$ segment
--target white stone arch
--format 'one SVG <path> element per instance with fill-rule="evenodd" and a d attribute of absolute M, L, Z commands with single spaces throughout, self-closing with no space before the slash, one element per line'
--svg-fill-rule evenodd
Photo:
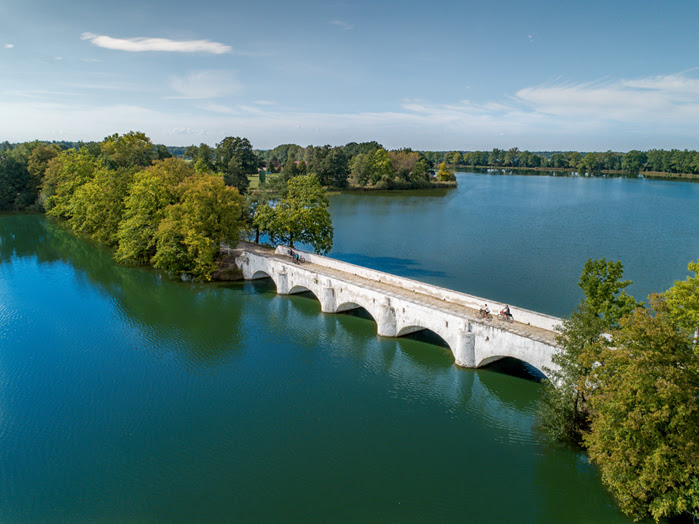
<path fill-rule="evenodd" d="M 396 336 L 399 337 L 425 330 L 432 332 L 442 339 L 453 353 L 454 352 L 452 334 L 446 327 L 438 327 L 430 325 L 426 322 L 423 323 L 419 322 L 409 322 L 398 326 Z"/>
<path fill-rule="evenodd" d="M 371 316 L 375 323 L 379 324 L 378 323 L 379 314 L 378 309 L 375 304 L 369 305 L 362 300 L 353 299 L 355 300 L 346 300 L 336 305 L 334 313 L 339 313 L 350 310 L 360 308 L 364 309 Z"/>
<path fill-rule="evenodd" d="M 492 355 L 483 359 L 477 363 L 476 367 L 479 368 L 483 367 L 498 361 L 504 358 L 510 358 L 518 360 L 532 367 L 548 379 L 550 378 L 548 374 L 545 369 L 547 366 L 543 364 L 530 361 L 532 359 L 521 358 L 523 357 L 519 355 L 509 354 L 502 354 Z"/>
<path fill-rule="evenodd" d="M 268 278 L 272 280 L 278 293 L 279 293 L 279 284 L 276 275 L 273 271 L 268 271 L 265 269 L 257 269 L 252 275 L 249 280 L 260 280 Z"/>
<path fill-rule="evenodd" d="M 271 278 L 274 280 L 273 276 L 267 271 L 260 269 L 256 271 L 255 271 L 251 277 L 249 278 L 252 280 L 262 279 L 267 278 Z"/>

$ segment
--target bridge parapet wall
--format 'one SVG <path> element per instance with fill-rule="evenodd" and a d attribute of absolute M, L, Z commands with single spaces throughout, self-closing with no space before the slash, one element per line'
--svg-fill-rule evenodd
<path fill-rule="evenodd" d="M 484 303 L 488 303 L 490 310 L 496 312 L 500 310 L 506 305 L 488 299 L 448 289 L 403 277 L 359 266 L 327 257 L 295 249 L 304 256 L 306 260 L 312 263 L 358 276 L 368 279 L 386 283 L 406 289 L 425 294 L 440 299 L 465 306 L 472 309 L 478 310 Z M 554 331 L 556 326 L 561 324 L 562 320 L 556 317 L 517 307 L 510 304 L 511 309 L 517 321 L 550 331 Z M 286 255 L 290 247 L 286 246 L 277 246 L 275 253 Z"/>

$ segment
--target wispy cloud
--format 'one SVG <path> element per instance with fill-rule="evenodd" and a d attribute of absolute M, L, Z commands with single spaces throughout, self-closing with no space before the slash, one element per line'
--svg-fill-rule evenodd
<path fill-rule="evenodd" d="M 7 42 L 4 46 L 5 49 L 11 49 L 15 47 L 14 44 L 8 43 Z"/>
<path fill-rule="evenodd" d="M 325 113 L 290 109 L 281 105 L 257 104 L 241 100 L 241 104 L 208 102 L 183 103 L 177 111 L 148 109 L 135 106 L 84 106 L 78 101 L 69 106 L 51 106 L 32 99 L 0 101 L 0 133 L 15 140 L 69 136 L 85 139 L 98 139 L 116 131 L 141 129 L 156 141 L 176 145 L 205 141 L 212 144 L 231 133 L 231 129 L 251 140 L 256 147 L 266 148 L 289 142 L 342 144 L 350 141 L 377 140 L 389 147 L 407 146 L 419 149 L 486 149 L 517 146 L 523 149 L 627 150 L 652 148 L 695 147 L 699 139 L 699 80 L 684 72 L 672 75 L 571 84 L 559 81 L 521 89 L 511 96 L 482 101 L 464 100 L 443 104 L 408 98 L 392 110 L 369 112 L 345 112 Z M 215 98 L 231 92 L 230 83 L 237 85 L 233 72 L 199 72 L 180 78 L 172 86 L 185 98 Z M 36 128 L 52 134 L 36 138 Z M 218 86 L 208 91 L 210 83 Z"/>
<path fill-rule="evenodd" d="M 346 21 L 335 19 L 330 21 L 330 24 L 332 24 L 340 27 L 346 30 L 351 30 L 354 28 L 354 24 Z"/>
<path fill-rule="evenodd" d="M 233 71 L 206 70 L 189 73 L 187 76 L 176 76 L 171 78 L 169 84 L 170 88 L 178 94 L 167 98 L 190 99 L 206 99 L 219 98 L 237 94 L 241 91 L 243 87 Z"/>
<path fill-rule="evenodd" d="M 108 49 L 132 52 L 158 51 L 163 52 L 197 53 L 199 52 L 217 54 L 233 53 L 233 47 L 224 44 L 207 40 L 174 40 L 162 38 L 150 38 L 146 37 L 126 38 L 116 38 L 104 35 L 98 35 L 87 32 L 81 35 L 81 39 L 90 41 L 94 45 Z"/>
<path fill-rule="evenodd" d="M 676 74 L 636 79 L 625 79 L 573 84 L 562 83 L 525 88 L 518 91 L 513 98 L 514 103 L 521 104 L 546 115 L 604 122 L 615 121 L 621 123 L 641 123 L 658 125 L 671 124 L 688 124 L 699 117 L 699 80 L 680 73 Z"/>

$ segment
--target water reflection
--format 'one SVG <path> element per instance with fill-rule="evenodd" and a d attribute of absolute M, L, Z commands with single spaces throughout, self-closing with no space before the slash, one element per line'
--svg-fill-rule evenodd
<path fill-rule="evenodd" d="M 227 291 L 241 286 L 233 284 L 197 284 L 172 281 L 165 275 L 149 269 L 118 266 L 113 261 L 110 252 L 57 226 L 39 215 L 9 215 L 0 217 L 0 264 L 12 266 L 14 260 L 31 259 L 42 265 L 61 263 L 71 267 L 75 278 L 108 297 L 119 316 L 142 333 L 147 340 L 159 342 L 150 347 L 164 351 L 175 350 L 192 365 L 214 366 L 228 357 L 231 352 L 244 346 L 245 334 L 240 328 L 241 309 L 238 300 Z"/>

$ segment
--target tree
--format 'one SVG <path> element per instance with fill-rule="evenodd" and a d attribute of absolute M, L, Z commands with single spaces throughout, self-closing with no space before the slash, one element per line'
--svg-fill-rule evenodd
<path fill-rule="evenodd" d="M 176 188 L 180 196 L 179 202 L 168 206 L 155 234 L 156 252 L 152 259 L 154 267 L 173 272 L 184 272 L 189 273 L 200 279 L 209 280 L 216 267 L 216 259 L 220 252 L 221 242 L 237 243 L 241 222 L 241 211 L 242 199 L 237 189 L 226 186 L 220 177 L 204 174 L 198 174 L 188 178 Z"/>
<path fill-rule="evenodd" d="M 669 314 L 679 327 L 690 332 L 694 332 L 694 338 L 695 350 L 699 357 L 699 344 L 697 344 L 699 337 L 699 261 L 690 263 L 689 262 L 688 269 L 695 274 L 683 281 L 676 281 L 673 286 L 665 292 L 665 298 Z"/>
<path fill-rule="evenodd" d="M 630 280 L 622 281 L 623 267 L 621 261 L 614 262 L 603 259 L 589 259 L 585 264 L 579 284 L 585 295 L 585 301 L 593 314 L 602 318 L 609 329 L 615 327 L 618 320 L 623 316 L 632 312 L 638 304 L 633 297 L 627 295 L 623 289 L 632 283 Z"/>
<path fill-rule="evenodd" d="M 254 153 L 251 143 L 247 138 L 235 137 L 227 137 L 217 144 L 215 152 L 215 170 L 223 174 L 225 183 L 238 189 L 241 194 L 245 192 L 249 184 L 248 176 L 256 173 L 260 164 L 258 157 Z"/>
<path fill-rule="evenodd" d="M 631 150 L 624 155 L 621 167 L 623 170 L 630 174 L 638 174 L 642 168 L 646 163 L 648 159 L 646 154 L 640 151 L 635 150 Z"/>
<path fill-rule="evenodd" d="M 542 429 L 554 439 L 580 445 L 582 441 L 582 435 L 588 426 L 588 407 L 583 386 L 590 373 L 592 364 L 583 360 L 583 356 L 588 348 L 594 345 L 604 345 L 607 341 L 602 336 L 605 332 L 615 327 L 622 316 L 632 311 L 637 305 L 636 301 L 622 290 L 632 281 L 622 281 L 623 269 L 622 263 L 603 260 L 590 259 L 585 263 L 579 284 L 584 293 L 584 297 L 569 319 L 565 319 L 559 330 L 560 334 L 556 340 L 561 350 L 551 358 L 560 368 L 547 370 L 550 380 L 544 386 L 538 412 L 539 423 Z"/>
<path fill-rule="evenodd" d="M 339 188 L 346 188 L 348 184 L 347 180 L 349 172 L 349 159 L 342 147 L 337 147 L 330 150 L 323 160 L 322 165 L 322 172 L 325 180 L 321 179 L 321 184 Z"/>
<path fill-rule="evenodd" d="M 381 181 L 389 187 L 395 175 L 393 164 L 389 155 L 385 149 L 381 148 L 376 150 L 373 155 L 370 170 L 371 181 L 374 186 Z"/>
<path fill-rule="evenodd" d="M 299 175 L 299 169 L 295 160 L 293 157 L 289 157 L 284 164 L 282 170 L 282 174 L 286 180 L 293 178 Z"/>
<path fill-rule="evenodd" d="M 141 264 L 149 264 L 156 251 L 156 233 L 167 207 L 179 201 L 177 186 L 187 178 L 195 175 L 195 171 L 189 163 L 181 159 L 171 158 L 159 162 L 134 175 L 133 183 L 124 201 L 124 208 L 122 220 L 119 225 L 117 235 L 118 246 L 115 256 L 118 261 Z"/>
<path fill-rule="evenodd" d="M 439 169 L 436 176 L 439 181 L 455 181 L 456 178 L 453 172 L 449 169 L 447 167 L 446 163 L 443 162 L 439 165 Z"/>
<path fill-rule="evenodd" d="M 653 299 L 653 310 L 640 308 L 621 320 L 619 328 L 612 335 L 611 347 L 600 345 L 589 348 L 586 357 L 592 368 L 586 386 L 591 415 L 591 428 L 584 438 L 591 460 L 598 466 L 604 483 L 616 498 L 622 511 L 637 520 L 651 515 L 655 520 L 687 513 L 699 518 L 699 366 L 689 338 L 674 322 L 661 296 Z"/>
<path fill-rule="evenodd" d="M 9 148 L 0 154 L 0 210 L 19 210 L 24 208 L 36 199 L 35 195 L 32 191 L 32 180 L 28 171 L 26 161 L 14 150 Z"/>
<path fill-rule="evenodd" d="M 121 167 L 128 168 L 136 166 L 139 167 L 145 167 L 151 165 L 159 156 L 158 150 L 148 137 L 142 132 L 131 131 L 121 136 L 117 133 L 107 137 L 100 143 L 101 157 L 107 166 L 113 169 Z"/>
<path fill-rule="evenodd" d="M 350 165 L 351 175 L 356 183 L 361 186 L 365 186 L 371 177 L 371 173 L 373 153 L 359 153 L 351 160 Z"/>
<path fill-rule="evenodd" d="M 51 160 L 47 166 L 41 192 L 41 200 L 48 215 L 60 219 L 69 219 L 72 215 L 71 200 L 76 190 L 94 177 L 96 171 L 105 167 L 103 163 L 90 154 L 85 148 L 78 150 L 66 150 Z"/>
<path fill-rule="evenodd" d="M 191 158 L 195 165 L 196 170 L 199 172 L 206 172 L 210 173 L 216 171 L 215 160 L 215 150 L 205 143 L 201 143 L 198 147 L 193 145 L 186 148 L 184 155 Z"/>
<path fill-rule="evenodd" d="M 297 176 L 288 181 L 288 193 L 275 202 L 259 204 L 253 223 L 263 231 L 267 233 L 273 243 L 283 243 L 293 247 L 295 242 L 303 242 L 311 245 L 317 253 L 324 254 L 332 248 L 333 236 L 332 222 L 328 208 L 329 203 L 325 194 L 325 190 L 315 175 Z"/>
<path fill-rule="evenodd" d="M 118 231 L 122 218 L 124 207 L 124 201 L 129 191 L 129 187 L 133 179 L 134 170 L 121 168 L 114 171 L 102 166 L 95 171 L 93 178 L 76 189 L 72 196 L 70 203 L 71 212 L 68 223 L 73 231 L 80 232 L 88 234 L 101 243 L 110 247 L 116 246 L 118 242 Z"/>

